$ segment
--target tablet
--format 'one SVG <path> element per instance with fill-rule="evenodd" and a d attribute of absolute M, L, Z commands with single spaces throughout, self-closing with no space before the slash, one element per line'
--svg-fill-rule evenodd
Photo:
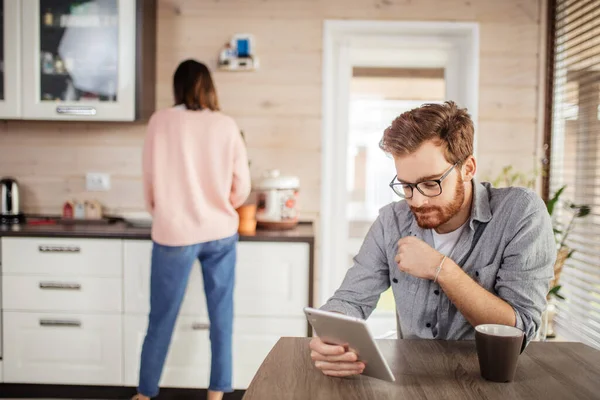
<path fill-rule="evenodd" d="M 338 313 L 330 312 L 307 307 L 303 309 L 307 319 L 323 342 L 330 344 L 343 345 L 347 345 L 358 354 L 358 359 L 365 363 L 364 375 L 392 382 L 396 380 L 389 366 L 385 360 L 371 333 L 365 320 L 348 316 Z"/>

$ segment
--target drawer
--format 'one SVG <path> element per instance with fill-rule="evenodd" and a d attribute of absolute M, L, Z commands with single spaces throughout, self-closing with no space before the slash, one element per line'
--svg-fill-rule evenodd
<path fill-rule="evenodd" d="M 180 316 L 177 321 L 166 362 L 164 368 L 160 383 L 160 387 L 199 388 L 208 388 L 210 372 L 210 343 L 209 339 L 208 322 L 205 318 Z M 124 386 L 137 386 L 138 382 L 141 351 L 147 327 L 147 318 L 141 316 L 128 315 L 124 316 Z"/>
<path fill-rule="evenodd" d="M 122 309 L 122 278 L 75 277 L 63 276 L 37 276 L 5 275 L 2 280 L 2 302 L 4 310 L 17 311 L 54 311 L 77 312 L 105 312 L 120 313 Z"/>
<path fill-rule="evenodd" d="M 27 383 L 122 386 L 122 317 L 118 315 L 92 315 L 57 313 L 30 313 L 4 312 L 4 348 L 3 361 L 5 383 Z"/>
<path fill-rule="evenodd" d="M 55 238 L 6 238 L 2 239 L 2 268 L 4 274 L 27 274 L 44 275 L 93 276 L 122 277 L 122 241 L 107 239 L 77 239 Z"/>

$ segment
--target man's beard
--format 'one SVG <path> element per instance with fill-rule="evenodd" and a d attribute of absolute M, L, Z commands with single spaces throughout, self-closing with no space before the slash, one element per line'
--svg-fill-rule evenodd
<path fill-rule="evenodd" d="M 414 215 L 419 226 L 424 229 L 434 229 L 446 223 L 459 212 L 464 201 L 465 195 L 464 183 L 461 175 L 458 173 L 456 191 L 453 199 L 450 203 L 444 206 L 436 206 L 426 205 L 418 208 L 414 207 L 410 207 Z"/>

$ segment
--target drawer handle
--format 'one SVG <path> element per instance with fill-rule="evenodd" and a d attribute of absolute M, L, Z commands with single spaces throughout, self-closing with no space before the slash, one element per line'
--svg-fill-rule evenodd
<path fill-rule="evenodd" d="M 41 290 L 42 289 L 47 289 L 68 290 L 81 290 L 81 284 L 73 283 L 68 283 L 48 282 L 40 282 L 39 286 Z"/>
<path fill-rule="evenodd" d="M 40 326 L 47 327 L 81 327 L 82 323 L 80 321 L 76 320 L 57 320 L 43 319 L 39 321 Z"/>
<path fill-rule="evenodd" d="M 208 330 L 210 326 L 210 324 L 208 323 L 193 323 L 192 326 L 192 330 Z"/>
<path fill-rule="evenodd" d="M 39 252 L 46 253 L 80 253 L 81 250 L 80 247 L 74 246 L 38 246 Z"/>

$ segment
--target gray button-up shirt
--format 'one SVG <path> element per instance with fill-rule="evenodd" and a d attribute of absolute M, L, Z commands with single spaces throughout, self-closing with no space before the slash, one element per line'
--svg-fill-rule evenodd
<path fill-rule="evenodd" d="M 452 259 L 474 280 L 487 290 L 501 298 L 514 308 L 518 328 L 524 331 L 529 342 L 534 337 L 539 327 L 556 256 L 556 249 L 551 220 L 544 203 L 535 192 L 521 188 L 494 189 L 487 183 L 473 182 L 473 199 L 470 219 L 459 237 Z M 370 229 L 341 286 L 322 308 L 366 319 L 374 309 L 382 292 L 392 286 L 401 331 L 399 337 L 412 338 L 458 340 L 474 338 L 474 329 L 444 293 L 439 285 L 429 280 L 417 278 L 399 270 L 394 260 L 398 239 L 411 235 L 418 237 L 434 248 L 432 231 L 419 227 L 406 201 L 400 201 L 385 206 Z"/>

